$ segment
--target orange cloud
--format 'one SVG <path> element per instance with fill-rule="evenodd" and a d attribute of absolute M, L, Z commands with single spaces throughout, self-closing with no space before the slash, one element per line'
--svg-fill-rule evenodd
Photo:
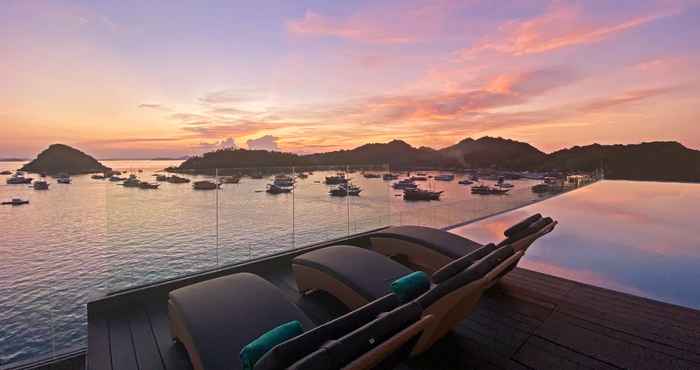
<path fill-rule="evenodd" d="M 648 15 L 641 16 L 616 23 L 602 24 L 587 20 L 578 8 L 565 5 L 556 5 L 543 15 L 525 21 L 510 21 L 500 27 L 500 35 L 491 39 L 485 39 L 470 48 L 462 50 L 457 54 L 463 58 L 469 58 L 480 52 L 491 51 L 518 56 L 530 54 L 542 53 L 571 46 L 598 42 L 628 30 L 639 27 L 656 20 L 678 14 L 678 10 L 668 10 Z"/>

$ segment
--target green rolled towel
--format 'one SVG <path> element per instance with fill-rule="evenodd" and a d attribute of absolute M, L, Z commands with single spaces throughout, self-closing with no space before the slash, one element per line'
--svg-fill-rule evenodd
<path fill-rule="evenodd" d="M 240 358 L 243 363 L 243 369 L 248 370 L 252 370 L 258 360 L 270 350 L 276 346 L 303 333 L 303 328 L 298 320 L 294 320 L 279 326 L 263 334 L 241 349 L 239 354 Z"/>
<path fill-rule="evenodd" d="M 391 290 L 405 303 L 417 297 L 428 290 L 430 287 L 430 281 L 427 274 L 421 271 L 417 271 L 404 276 L 391 283 Z"/>

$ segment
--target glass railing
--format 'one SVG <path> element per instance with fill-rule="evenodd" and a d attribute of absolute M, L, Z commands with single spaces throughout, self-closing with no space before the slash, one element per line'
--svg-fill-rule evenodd
<path fill-rule="evenodd" d="M 440 171 L 426 171 L 422 174 L 393 171 L 399 179 L 385 180 L 382 175 L 391 173 L 389 166 L 359 166 L 340 165 L 308 167 L 222 168 L 174 173 L 157 168 L 117 168 L 123 173 L 114 176 L 135 179 L 127 182 L 95 179 L 88 175 L 74 177 L 72 185 L 53 185 L 49 193 L 33 194 L 32 203 L 57 192 L 64 205 L 40 207 L 27 217 L 42 221 L 22 223 L 13 237 L 17 245 L 2 252 L 11 268 L 0 269 L 0 281 L 13 281 L 10 285 L 0 283 L 0 365 L 39 356 L 49 356 L 86 345 L 86 303 L 104 294 L 207 270 L 391 225 L 420 225 L 445 228 L 525 205 L 586 184 L 587 180 L 552 184 L 545 192 L 533 192 L 532 187 L 541 181 L 519 180 L 503 195 L 472 194 L 470 185 L 461 185 L 458 181 L 469 176 L 458 173 L 452 181 L 435 180 Z M 403 190 L 392 187 L 396 181 L 417 175 L 424 178 L 415 182 L 420 188 L 440 192 L 440 201 L 413 201 L 404 199 Z M 494 185 L 496 180 L 484 180 L 483 184 Z M 340 188 L 347 181 L 351 187 Z"/>

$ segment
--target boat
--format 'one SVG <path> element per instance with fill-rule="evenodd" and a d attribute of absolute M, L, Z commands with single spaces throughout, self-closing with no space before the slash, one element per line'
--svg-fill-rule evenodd
<path fill-rule="evenodd" d="M 161 185 L 160 184 L 154 183 L 149 183 L 144 181 L 139 183 L 139 188 L 144 189 L 159 189 L 157 188 Z"/>
<path fill-rule="evenodd" d="M 273 184 L 280 187 L 290 187 L 294 185 L 294 180 L 292 177 L 285 175 L 278 175 L 274 177 Z"/>
<path fill-rule="evenodd" d="M 382 179 L 385 181 L 389 181 L 396 180 L 398 179 L 398 175 L 393 174 L 389 173 L 386 173 L 382 175 Z"/>
<path fill-rule="evenodd" d="M 35 181 L 33 184 L 34 191 L 35 190 L 48 190 L 49 188 L 49 183 L 45 181 L 41 180 L 39 181 Z"/>
<path fill-rule="evenodd" d="M 417 175 L 418 176 L 413 176 L 409 178 L 413 181 L 426 181 L 429 179 L 425 176 Z"/>
<path fill-rule="evenodd" d="M 57 178 L 57 183 L 62 184 L 71 184 L 71 178 L 66 176 L 62 176 Z"/>
<path fill-rule="evenodd" d="M 156 181 L 163 182 L 167 181 L 167 178 L 169 178 L 165 175 L 155 175 L 156 179 Z"/>
<path fill-rule="evenodd" d="M 436 176 L 435 175 L 434 179 L 440 181 L 450 181 L 454 180 L 455 176 L 456 175 L 450 174 L 441 174 Z"/>
<path fill-rule="evenodd" d="M 417 185 L 410 179 L 406 179 L 395 182 L 391 186 L 395 189 L 401 190 L 408 189 L 416 189 Z"/>
<path fill-rule="evenodd" d="M 240 180 L 240 177 L 234 176 L 227 176 L 229 177 L 225 177 L 221 178 L 221 183 L 228 184 L 238 184 Z"/>
<path fill-rule="evenodd" d="M 204 180 L 205 181 L 197 181 L 193 183 L 193 189 L 196 190 L 214 190 L 220 187 L 220 184 L 217 184 L 213 182 Z"/>
<path fill-rule="evenodd" d="M 531 187 L 532 192 L 537 193 L 544 193 L 548 192 L 553 189 L 552 188 L 549 184 L 544 183 L 538 184 L 537 184 Z"/>
<path fill-rule="evenodd" d="M 274 194 L 289 193 L 291 192 L 293 188 L 291 187 L 286 187 L 277 185 L 273 184 L 268 184 L 267 187 L 266 192 L 270 194 Z"/>
<path fill-rule="evenodd" d="M 187 178 L 176 176 L 178 175 L 172 175 L 166 179 L 167 182 L 172 183 L 178 184 L 179 183 L 189 183 L 191 180 Z"/>
<path fill-rule="evenodd" d="M 18 198 L 14 198 L 10 201 L 8 201 L 2 202 L 2 205 L 8 205 L 17 206 L 27 204 L 29 204 L 29 200 L 25 200 Z"/>
<path fill-rule="evenodd" d="M 358 196 L 362 190 L 360 187 L 350 184 L 341 184 L 336 187 L 332 188 L 328 193 L 332 196 L 348 196 L 346 195 L 354 196 Z"/>
<path fill-rule="evenodd" d="M 12 173 L 11 171 L 7 170 L 0 172 L 0 175 L 11 175 Z"/>
<path fill-rule="evenodd" d="M 128 179 L 127 179 L 121 184 L 125 187 L 139 187 L 141 182 L 134 174 L 130 175 Z"/>
<path fill-rule="evenodd" d="M 486 185 L 475 185 L 477 186 L 472 186 L 471 191 L 472 194 L 487 195 L 500 195 L 505 194 L 511 189 L 505 189 L 497 188 Z"/>
<path fill-rule="evenodd" d="M 499 177 L 495 186 L 499 187 L 500 188 L 513 188 L 514 186 L 514 185 L 510 183 L 506 183 L 504 177 Z"/>
<path fill-rule="evenodd" d="M 18 172 L 6 180 L 7 185 L 8 184 L 29 184 L 31 183 L 33 179 L 31 178 L 25 177 L 20 173 L 22 172 Z"/>
<path fill-rule="evenodd" d="M 463 179 L 458 182 L 461 185 L 472 185 L 473 183 L 474 182 L 468 179 Z"/>
<path fill-rule="evenodd" d="M 425 177 L 427 176 L 427 174 L 422 172 L 418 172 L 417 174 L 416 172 L 416 176 L 420 176 Z"/>
<path fill-rule="evenodd" d="M 103 175 L 101 175 L 95 174 L 97 175 L 92 175 L 91 178 L 97 180 L 103 180 L 107 178 Z"/>
<path fill-rule="evenodd" d="M 114 182 L 124 181 L 128 179 L 114 175 L 111 175 L 113 176 L 109 177 L 109 181 Z"/>
<path fill-rule="evenodd" d="M 363 175 L 364 177 L 370 179 L 375 178 L 379 178 L 383 177 L 379 174 L 373 173 L 363 173 Z"/>
<path fill-rule="evenodd" d="M 335 176 L 326 176 L 325 179 L 325 184 L 330 185 L 337 185 L 347 183 L 348 181 L 344 175 L 345 174 L 339 174 Z"/>
<path fill-rule="evenodd" d="M 303 173 L 300 173 L 296 176 L 301 179 L 305 179 L 309 177 L 308 176 L 307 174 L 302 172 Z"/>
<path fill-rule="evenodd" d="M 414 189 L 405 189 L 403 197 L 406 200 L 423 200 L 427 201 L 434 200 L 439 200 L 441 195 L 444 191 L 432 191 L 416 188 Z"/>

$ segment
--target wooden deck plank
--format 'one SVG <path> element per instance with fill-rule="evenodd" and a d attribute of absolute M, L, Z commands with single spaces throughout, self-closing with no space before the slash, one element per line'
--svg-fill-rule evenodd
<path fill-rule="evenodd" d="M 143 307 L 138 307 L 130 318 L 130 326 L 137 360 L 141 369 L 164 370 L 164 366 L 161 357 L 151 325 L 148 316 Z"/>
<path fill-rule="evenodd" d="M 110 337 L 108 324 L 107 320 L 101 317 L 92 317 L 95 315 L 88 315 L 88 346 L 91 350 L 86 354 L 87 370 L 112 370 L 111 359 L 111 354 L 109 340 Z"/>
<path fill-rule="evenodd" d="M 534 369 L 560 369 L 565 370 L 569 369 L 573 370 L 578 369 L 597 369 L 606 370 L 619 369 L 616 367 L 578 353 L 536 336 L 534 336 L 527 341 L 514 357 L 514 359 L 523 364 Z"/>
<path fill-rule="evenodd" d="M 139 368 L 133 344 L 131 331 L 129 325 L 129 319 L 126 313 L 119 313 L 108 320 L 110 339 L 110 347 L 112 362 L 112 368 L 116 370 L 138 370 Z"/>
<path fill-rule="evenodd" d="M 185 351 L 180 344 L 177 343 L 171 338 L 167 313 L 167 301 L 165 297 L 160 300 L 156 300 L 149 302 L 145 305 L 146 310 L 154 335 L 159 352 L 164 366 L 166 370 L 191 370 L 192 367 Z"/>

